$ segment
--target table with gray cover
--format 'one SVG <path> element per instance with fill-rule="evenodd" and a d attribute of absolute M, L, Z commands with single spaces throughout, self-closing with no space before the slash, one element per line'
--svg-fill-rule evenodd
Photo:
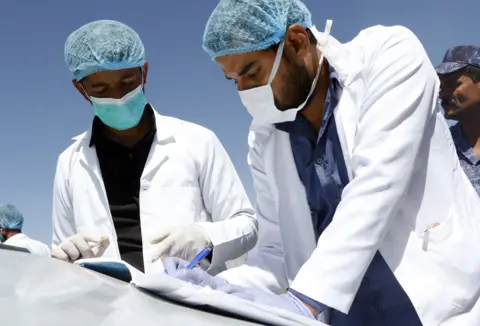
<path fill-rule="evenodd" d="M 0 248 L 0 260 L 2 264 L 0 271 L 0 313 L 2 324 L 20 326 L 131 326 L 163 326 L 184 326 L 188 325 L 197 326 L 237 326 L 262 325 L 257 323 L 238 319 L 241 317 L 232 317 L 217 311 L 210 311 L 190 307 L 166 300 L 123 282 L 71 264 L 49 258 L 39 257 L 26 253 Z"/>

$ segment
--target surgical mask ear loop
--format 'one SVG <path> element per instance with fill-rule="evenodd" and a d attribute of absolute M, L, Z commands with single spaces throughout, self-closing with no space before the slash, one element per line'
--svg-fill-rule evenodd
<path fill-rule="evenodd" d="M 139 69 L 141 69 L 141 78 L 142 92 L 145 92 L 144 87 L 145 86 L 144 83 L 144 72 L 143 67 Z"/>
<path fill-rule="evenodd" d="M 90 97 L 86 91 L 83 85 L 83 83 L 80 83 L 82 89 L 85 96 L 88 98 L 90 102 L 92 102 Z"/>
<path fill-rule="evenodd" d="M 278 71 L 281 60 L 283 54 L 285 42 L 286 41 L 282 40 L 279 45 L 276 55 L 274 63 L 268 80 L 268 84 L 266 85 L 270 85 L 275 77 Z M 327 20 L 326 23 L 324 35 L 326 36 L 328 43 L 328 37 L 330 34 L 331 29 L 333 21 L 331 20 Z M 319 43 L 319 40 L 317 40 L 317 43 Z M 323 57 L 323 52 L 322 55 Z"/>
<path fill-rule="evenodd" d="M 272 68 L 268 81 L 267 85 L 270 85 L 275 77 L 278 71 L 280 63 L 281 63 L 281 59 L 283 55 L 284 45 L 284 41 L 281 41 L 277 50 L 276 56 Z"/>
<path fill-rule="evenodd" d="M 271 72 L 268 81 L 267 85 L 270 85 L 275 77 L 278 71 L 281 61 L 283 54 L 285 42 L 286 41 L 282 40 L 279 45 Z M 325 35 L 327 36 L 327 40 L 331 29 L 332 24 L 332 20 L 327 20 L 325 28 Z M 317 54 L 317 60 L 318 58 L 318 52 Z M 318 44 L 318 39 L 317 42 Z M 323 57 L 323 52 L 322 55 Z"/>

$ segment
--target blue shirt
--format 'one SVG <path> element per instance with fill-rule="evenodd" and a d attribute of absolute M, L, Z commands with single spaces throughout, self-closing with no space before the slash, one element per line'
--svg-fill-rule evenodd
<path fill-rule="evenodd" d="M 276 124 L 277 129 L 289 133 L 295 162 L 299 176 L 306 189 L 308 203 L 310 207 L 314 229 L 317 239 L 331 221 L 337 206 L 340 201 L 343 188 L 348 182 L 348 177 L 335 123 L 333 114 L 338 102 L 337 94 L 341 90 L 334 71 L 332 71 L 330 87 L 327 93 L 321 129 L 317 133 L 305 117 L 298 113 L 295 121 Z"/>
<path fill-rule="evenodd" d="M 450 129 L 460 162 L 462 168 L 471 182 L 478 194 L 480 195 L 480 157 L 477 156 L 471 143 L 465 136 L 463 132 L 459 123 L 456 124 L 450 128 Z"/>
<path fill-rule="evenodd" d="M 341 85 L 334 70 L 330 66 L 330 83 L 326 98 L 321 129 L 317 132 L 302 115 L 298 114 L 295 121 L 276 124 L 277 129 L 289 133 L 294 158 L 299 176 L 305 188 L 317 239 L 330 223 L 340 200 L 342 191 L 349 181 L 333 114 L 341 95 Z M 330 324 L 334 326 L 375 326 L 380 325 L 397 326 L 416 326 L 421 324 L 416 312 L 409 299 L 379 252 L 377 252 L 366 273 L 348 315 L 332 310 Z M 322 310 L 325 306 L 291 289 L 292 293 L 318 310 Z"/>

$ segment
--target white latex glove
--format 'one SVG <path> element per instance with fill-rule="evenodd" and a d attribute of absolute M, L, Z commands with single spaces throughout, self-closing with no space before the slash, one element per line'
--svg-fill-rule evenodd
<path fill-rule="evenodd" d="M 206 248 L 212 248 L 212 243 L 207 233 L 202 227 L 195 225 L 187 225 L 185 226 L 177 226 L 166 230 L 151 240 L 151 244 L 158 244 L 154 249 L 152 256 L 152 262 L 154 262 L 161 258 L 174 257 L 182 259 L 190 262 L 196 255 Z M 208 269 L 209 265 L 208 261 L 204 259 L 199 265 L 204 269 Z"/>
<path fill-rule="evenodd" d="M 75 234 L 62 242 L 57 246 L 53 246 L 51 256 L 57 259 L 69 262 L 75 261 L 80 259 L 101 257 L 109 245 L 109 238 L 106 236 L 101 236 L 82 234 Z"/>

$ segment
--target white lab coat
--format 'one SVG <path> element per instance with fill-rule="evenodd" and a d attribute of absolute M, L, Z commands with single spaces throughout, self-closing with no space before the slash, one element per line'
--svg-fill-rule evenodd
<path fill-rule="evenodd" d="M 50 248 L 45 244 L 30 238 L 22 233 L 18 233 L 6 240 L 3 244 L 7 245 L 19 247 L 27 249 L 31 254 L 39 256 L 50 257 L 51 253 Z"/>
<path fill-rule="evenodd" d="M 150 240 L 167 227 L 175 225 L 185 225 L 195 223 L 205 229 L 214 246 L 211 270 L 222 269 L 224 262 L 238 258 L 254 247 L 257 239 L 257 222 L 251 205 L 242 184 L 228 155 L 215 134 L 211 131 L 198 125 L 170 117 L 162 116 L 155 112 L 157 131 L 140 182 L 140 219 L 142 235 L 145 271 L 150 272 L 158 270 L 158 265 L 151 263 L 153 246 Z M 75 142 L 59 156 L 54 183 L 53 204 L 53 244 L 57 245 L 62 241 L 75 234 L 92 232 L 110 236 L 110 245 L 103 257 L 111 259 L 120 259 L 120 255 L 116 235 L 98 162 L 95 147 L 89 147 L 91 129 L 85 133 L 75 138 Z"/>
<path fill-rule="evenodd" d="M 477 325 L 480 319 L 479 308 L 476 315 L 469 314 L 470 306 L 480 299 L 480 205 L 478 197 L 460 166 L 447 124 L 437 108 L 439 81 L 434 69 L 421 44 L 412 32 L 403 27 L 376 26 L 362 31 L 355 39 L 345 45 L 332 38 L 318 33 L 319 47 L 338 74 L 344 89 L 334 115 L 350 181 L 345 189 L 333 220 L 316 242 L 304 187 L 299 179 L 291 149 L 289 135 L 270 125 L 259 125 L 253 122 L 249 136 L 249 159 L 257 197 L 257 215 L 259 223 L 259 242 L 247 259 L 247 265 L 221 273 L 229 282 L 262 288 L 277 292 L 289 287 L 342 312 L 348 313 L 363 277 L 376 251 L 380 252 L 408 295 L 425 326 L 438 325 L 447 321 L 455 325 Z M 441 224 L 431 230 L 427 239 L 423 231 L 433 223 Z"/>

